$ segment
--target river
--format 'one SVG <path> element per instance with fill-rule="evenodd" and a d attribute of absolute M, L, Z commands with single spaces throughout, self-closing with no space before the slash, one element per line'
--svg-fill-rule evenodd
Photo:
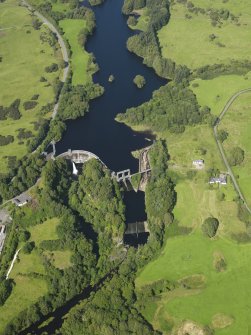
<path fill-rule="evenodd" d="M 149 145 L 150 134 L 134 132 L 128 127 L 115 121 L 115 116 L 130 107 L 139 105 L 151 98 L 153 91 L 165 84 L 166 80 L 158 77 L 152 69 L 148 68 L 143 64 L 141 59 L 127 51 L 126 46 L 127 39 L 134 34 L 127 26 L 126 22 L 127 18 L 120 13 L 124 0 L 105 0 L 104 4 L 94 8 L 97 25 L 96 30 L 87 44 L 87 50 L 94 53 L 100 69 L 93 77 L 95 83 L 101 84 L 105 89 L 104 95 L 91 102 L 88 115 L 73 121 L 67 121 L 67 130 L 63 138 L 56 146 L 57 155 L 69 149 L 80 149 L 90 151 L 98 155 L 105 164 L 113 171 L 118 171 L 130 168 L 133 173 L 138 170 L 138 160 L 134 159 L 131 152 Z M 73 307 L 99 287 L 98 283 L 95 287 L 89 287 L 80 294 L 42 320 L 43 322 L 50 316 L 55 319 L 43 328 L 39 328 L 41 321 L 20 333 L 23 335 L 29 332 L 33 334 L 42 334 L 44 330 L 53 335 L 61 327 L 64 315 Z M 143 192 L 126 192 L 125 198 L 127 222 L 144 221 L 146 217 Z M 133 78 L 138 74 L 143 75 L 147 81 L 144 89 L 138 89 L 133 82 Z M 110 74 L 115 75 L 115 81 L 109 84 L 108 80 Z"/>

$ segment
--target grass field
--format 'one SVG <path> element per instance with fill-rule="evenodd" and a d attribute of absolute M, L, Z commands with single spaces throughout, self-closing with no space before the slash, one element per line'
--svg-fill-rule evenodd
<path fill-rule="evenodd" d="M 59 223 L 60 222 L 58 218 L 52 218 L 54 219 L 49 219 L 43 223 L 41 224 L 36 225 L 30 228 L 31 237 L 30 240 L 34 241 L 37 246 L 42 242 L 40 241 L 49 240 L 54 240 L 58 239 L 58 236 L 56 232 L 56 229 Z"/>
<path fill-rule="evenodd" d="M 169 24 L 161 29 L 159 33 L 159 39 L 164 57 L 173 59 L 177 64 L 184 64 L 191 68 L 196 68 L 207 64 L 226 63 L 232 59 L 236 59 L 240 60 L 249 58 L 251 47 L 248 42 L 250 38 L 251 20 L 251 3 L 247 0 L 242 0 L 237 2 L 234 0 L 230 0 L 226 2 L 220 1 L 213 1 L 198 0 L 192 2 L 197 6 L 205 9 L 207 8 L 228 9 L 240 19 L 238 24 L 231 22 L 231 20 L 223 21 L 222 27 L 213 27 L 208 16 L 201 14 L 191 14 L 184 5 L 176 2 L 171 8 L 171 18 Z M 217 37 L 210 42 L 209 35 L 213 34 Z M 190 19 L 186 18 L 186 15 L 191 15 Z M 225 46 L 219 46 L 220 43 Z"/>
<path fill-rule="evenodd" d="M 220 114 L 225 105 L 232 95 L 241 90 L 251 87 L 251 73 L 246 74 L 248 75 L 242 76 L 232 75 L 220 76 L 210 80 L 195 79 L 191 84 L 190 87 L 196 95 L 199 103 L 202 106 L 209 106 L 213 114 L 217 116 Z"/>
<path fill-rule="evenodd" d="M 85 50 L 78 42 L 78 35 L 82 29 L 86 28 L 86 22 L 81 19 L 65 19 L 60 21 L 60 27 L 63 29 L 65 38 L 67 39 L 70 45 L 72 53 L 71 60 L 72 69 L 73 73 L 72 81 L 74 85 L 83 84 L 91 80 L 91 76 L 87 70 L 88 65 L 89 55 Z"/>
<path fill-rule="evenodd" d="M 23 310 L 31 305 L 31 304 L 36 302 L 39 297 L 44 295 L 47 291 L 47 285 L 45 281 L 41 279 L 36 279 L 28 277 L 25 277 L 21 275 L 16 275 L 14 279 L 15 281 L 15 285 L 11 294 L 4 305 L 0 307 L 0 333 L 2 334 L 5 326 L 11 319 L 19 314 Z"/>
<path fill-rule="evenodd" d="M 226 141 L 224 141 L 223 146 L 225 150 L 227 155 L 230 155 L 231 148 L 238 146 L 242 148 L 245 152 L 245 158 L 243 163 L 239 166 L 234 167 L 233 170 L 235 175 L 238 176 L 238 182 L 245 197 L 250 207 L 251 205 L 251 131 L 250 133 L 251 125 L 251 93 L 246 93 L 238 98 L 231 107 L 225 115 L 223 120 L 220 125 L 219 129 L 223 129 L 227 131 L 229 135 Z"/>
<path fill-rule="evenodd" d="M 13 0 L 8 0 L 0 4 L 0 55 L 3 59 L 0 63 L 0 105 L 8 106 L 17 98 L 21 99 L 20 111 L 22 115 L 21 119 L 17 120 L 8 119 L 0 122 L 1 126 L 1 135 L 14 135 L 15 141 L 9 145 L 0 147 L 0 171 L 3 172 L 7 171 L 5 156 L 11 155 L 20 158 L 27 152 L 25 141 L 21 144 L 18 144 L 19 140 L 16 138 L 18 129 L 23 128 L 30 130 L 35 134 L 32 122 L 37 121 L 39 117 L 41 107 L 53 101 L 54 95 L 52 84 L 59 73 L 45 73 L 44 68 L 53 63 L 57 63 L 60 59 L 60 54 L 55 55 L 53 50 L 48 43 L 42 43 L 40 39 L 41 33 L 47 33 L 47 29 L 43 26 L 38 30 L 34 30 L 32 26 L 32 19 L 27 9 L 17 5 L 19 1 Z M 32 110 L 25 111 L 23 107 L 23 102 L 30 100 L 35 94 L 39 94 L 38 105 Z M 39 82 L 42 75 L 46 78 L 48 82 Z"/>
<path fill-rule="evenodd" d="M 251 325 L 249 317 L 250 309 L 248 298 L 251 293 L 251 289 L 249 284 L 251 277 L 251 271 L 249 265 L 249 260 L 251 256 L 251 245 L 238 245 L 220 238 L 212 241 L 202 236 L 199 231 L 189 236 L 173 238 L 167 241 L 166 245 L 160 257 L 145 268 L 138 278 L 136 283 L 138 287 L 150 282 L 164 278 L 176 281 L 186 277 L 198 274 L 204 276 L 205 288 L 181 291 L 178 289 L 168 294 L 163 295 L 156 305 L 155 312 L 158 314 L 151 313 L 153 321 L 158 328 L 163 320 L 169 322 L 170 318 L 176 325 L 183 320 L 192 320 L 202 325 L 208 325 L 212 326 L 212 318 L 218 314 L 224 315 L 232 318 L 232 325 L 220 330 L 215 328 L 215 334 L 225 334 L 229 335 L 244 334 L 249 334 L 248 330 Z M 214 254 L 221 252 L 227 264 L 226 272 L 217 272 L 214 267 Z"/>

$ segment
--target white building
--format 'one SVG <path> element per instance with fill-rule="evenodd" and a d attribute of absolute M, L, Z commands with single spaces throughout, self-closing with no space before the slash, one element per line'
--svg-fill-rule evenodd
<path fill-rule="evenodd" d="M 227 175 L 225 174 L 220 174 L 220 176 L 218 177 L 214 177 L 210 179 L 209 184 L 214 184 L 227 185 Z"/>
<path fill-rule="evenodd" d="M 204 168 L 204 160 L 203 159 L 199 159 L 197 160 L 193 160 L 193 165 L 196 169 L 200 169 Z"/>

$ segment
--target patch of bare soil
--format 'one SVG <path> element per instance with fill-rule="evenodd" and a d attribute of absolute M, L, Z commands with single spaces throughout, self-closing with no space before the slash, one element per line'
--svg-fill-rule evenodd
<path fill-rule="evenodd" d="M 195 323 L 191 321 L 184 321 L 175 334 L 176 335 L 207 335 L 206 331 L 201 327 L 199 326 Z"/>
<path fill-rule="evenodd" d="M 214 315 L 212 319 L 212 327 L 215 329 L 222 329 L 227 327 L 231 325 L 234 321 L 233 317 L 220 313 L 215 315 Z"/>
<path fill-rule="evenodd" d="M 184 288 L 189 289 L 200 289 L 205 287 L 206 279 L 204 275 L 199 274 L 195 274 L 195 275 L 188 276 L 183 278 L 179 280 L 179 282 Z"/>

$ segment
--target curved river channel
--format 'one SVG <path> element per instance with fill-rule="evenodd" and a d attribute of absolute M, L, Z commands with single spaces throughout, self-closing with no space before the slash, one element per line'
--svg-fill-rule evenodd
<path fill-rule="evenodd" d="M 131 152 L 149 145 L 150 134 L 134 132 L 128 127 L 115 121 L 115 116 L 130 107 L 139 105 L 151 98 L 153 91 L 165 84 L 166 80 L 159 78 L 152 69 L 148 68 L 143 64 L 141 59 L 127 51 L 126 46 L 127 39 L 134 34 L 127 26 L 126 22 L 127 18 L 120 13 L 124 0 L 105 0 L 105 4 L 93 8 L 96 16 L 97 28 L 87 45 L 88 52 L 93 52 L 101 70 L 94 75 L 94 82 L 102 85 L 105 89 L 104 95 L 90 103 L 90 112 L 85 117 L 72 121 L 67 121 L 67 130 L 62 140 L 56 145 L 57 155 L 70 149 L 81 149 L 90 151 L 98 155 L 105 164 L 113 171 L 118 171 L 130 168 L 132 172 L 138 171 L 138 160 L 134 159 Z M 50 334 L 54 334 L 62 325 L 64 316 L 76 305 L 82 300 L 89 297 L 90 293 L 96 291 L 105 279 L 113 274 L 109 274 L 94 287 L 88 287 L 80 294 L 69 301 L 63 306 L 57 309 L 32 326 L 19 333 L 25 335 L 29 333 L 38 335 L 46 331 Z M 144 193 L 125 192 L 125 198 L 127 222 L 131 222 L 145 220 L 144 203 Z M 147 81 L 144 89 L 138 89 L 133 82 L 133 78 L 138 74 L 143 75 Z M 115 75 L 115 81 L 109 84 L 108 80 L 110 74 Z M 50 319 L 54 319 L 45 326 L 40 328 L 42 322 Z"/>

